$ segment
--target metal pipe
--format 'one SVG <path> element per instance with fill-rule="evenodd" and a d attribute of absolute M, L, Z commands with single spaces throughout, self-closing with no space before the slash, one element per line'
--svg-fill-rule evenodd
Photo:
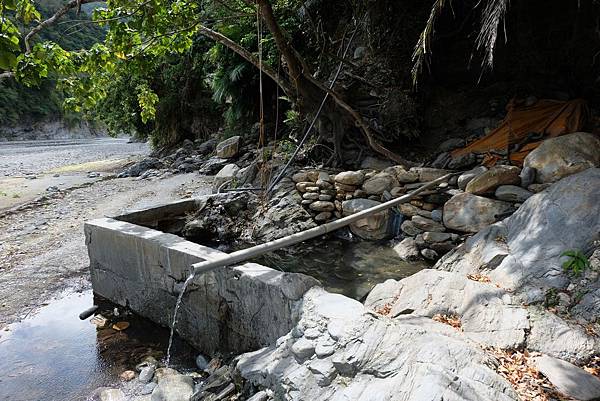
<path fill-rule="evenodd" d="M 212 271 L 220 267 L 228 266 L 242 262 L 272 251 L 276 250 L 308 240 L 331 232 L 376 213 L 384 211 L 405 202 L 409 201 L 420 193 L 445 181 L 452 176 L 461 173 L 450 173 L 428 183 L 410 193 L 365 210 L 314 228 L 271 241 L 245 249 L 237 251 L 216 259 L 199 262 L 192 265 L 193 271 L 196 275 Z"/>

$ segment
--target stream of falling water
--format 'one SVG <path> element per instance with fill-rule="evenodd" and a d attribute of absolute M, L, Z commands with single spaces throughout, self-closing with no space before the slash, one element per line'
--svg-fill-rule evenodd
<path fill-rule="evenodd" d="M 184 295 L 189 283 L 193 280 L 194 276 L 194 270 L 185 281 L 183 285 L 175 306 L 170 332 L 170 334 L 167 351 L 166 362 L 166 367 L 169 367 L 171 354 L 171 350 L 173 341 L 175 326 L 176 328 L 178 310 L 181 304 Z"/>

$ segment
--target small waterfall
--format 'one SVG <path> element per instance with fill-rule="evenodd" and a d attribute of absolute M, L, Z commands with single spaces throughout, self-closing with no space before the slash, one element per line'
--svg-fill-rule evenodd
<path fill-rule="evenodd" d="M 170 332 L 169 342 L 168 344 L 166 362 L 166 367 L 169 367 L 171 354 L 171 350 L 173 341 L 175 327 L 177 322 L 177 314 L 187 287 L 194 277 L 194 270 L 185 281 L 182 287 L 177 300 L 174 311 L 173 316 Z"/>

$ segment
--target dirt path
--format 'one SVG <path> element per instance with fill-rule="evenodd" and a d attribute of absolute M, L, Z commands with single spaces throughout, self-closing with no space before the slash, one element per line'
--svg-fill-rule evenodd
<path fill-rule="evenodd" d="M 83 231 L 83 224 L 86 220 L 109 215 L 114 215 L 125 210 L 169 201 L 190 196 L 194 194 L 208 193 L 210 185 L 208 179 L 192 173 L 151 181 L 128 178 L 119 179 L 106 177 L 102 180 L 91 182 L 80 188 L 60 190 L 49 199 L 33 204 L 30 208 L 0 217 L 0 328 L 24 317 L 43 304 L 45 300 L 66 287 L 89 288 L 88 260 Z"/>

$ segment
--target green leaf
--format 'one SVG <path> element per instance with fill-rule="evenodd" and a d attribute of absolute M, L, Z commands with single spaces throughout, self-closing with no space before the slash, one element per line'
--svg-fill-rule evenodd
<path fill-rule="evenodd" d="M 15 55 L 13 53 L 5 52 L 0 52 L 0 69 L 3 70 L 13 70 L 17 63 L 17 59 Z"/>

